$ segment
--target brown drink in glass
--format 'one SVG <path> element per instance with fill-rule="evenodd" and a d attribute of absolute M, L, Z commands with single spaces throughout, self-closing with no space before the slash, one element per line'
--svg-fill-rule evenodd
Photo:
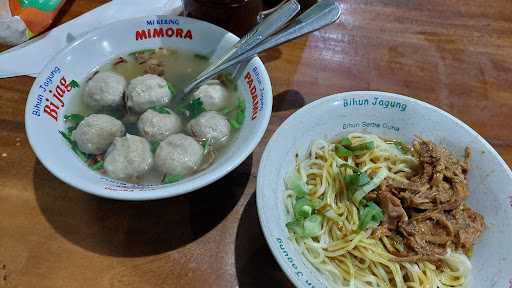
<path fill-rule="evenodd" d="M 261 0 L 184 0 L 184 15 L 190 17 L 206 21 L 219 26 L 227 30 L 240 37 L 244 35 L 254 27 L 257 23 L 259 13 L 263 10 Z"/>

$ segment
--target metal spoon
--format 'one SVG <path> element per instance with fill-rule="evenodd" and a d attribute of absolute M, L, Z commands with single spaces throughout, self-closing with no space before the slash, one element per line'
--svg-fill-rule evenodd
<path fill-rule="evenodd" d="M 227 51 L 225 55 L 209 66 L 196 78 L 208 77 L 209 72 L 217 68 L 225 63 L 230 59 L 240 56 L 257 45 L 280 29 L 290 21 L 300 10 L 300 5 L 296 0 L 292 0 L 283 5 L 273 13 L 267 16 L 256 26 Z M 178 101 L 188 93 L 180 94 L 178 91 L 174 101 Z M 196 86 L 201 83 L 194 85 Z"/>
<path fill-rule="evenodd" d="M 259 43 L 240 53 L 234 53 L 227 57 L 223 57 L 221 61 L 216 63 L 213 68 L 211 66 L 202 73 L 190 84 L 184 90 L 184 95 L 187 95 L 193 91 L 200 85 L 214 76 L 231 66 L 253 57 L 259 53 L 266 50 L 282 44 L 301 36 L 322 28 L 335 22 L 341 16 L 341 9 L 337 3 L 333 0 L 323 0 L 313 6 L 301 15 L 292 21 L 284 29 L 265 39 L 261 39 Z"/>

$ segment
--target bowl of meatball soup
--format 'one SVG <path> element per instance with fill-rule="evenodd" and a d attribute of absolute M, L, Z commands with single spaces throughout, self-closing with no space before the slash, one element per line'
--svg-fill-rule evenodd
<path fill-rule="evenodd" d="M 31 145 L 38 158 L 51 173 L 68 184 L 88 193 L 108 198 L 124 200 L 150 200 L 177 196 L 203 187 L 226 175 L 251 154 L 262 137 L 270 119 L 272 100 L 272 91 L 269 77 L 260 59 L 256 57 L 249 62 L 221 73 L 184 97 L 177 97 L 193 79 L 237 42 L 237 37 L 221 28 L 202 21 L 181 17 L 151 16 L 120 21 L 85 35 L 60 52 L 46 66 L 34 83 L 27 100 L 25 117 L 27 134 Z"/>

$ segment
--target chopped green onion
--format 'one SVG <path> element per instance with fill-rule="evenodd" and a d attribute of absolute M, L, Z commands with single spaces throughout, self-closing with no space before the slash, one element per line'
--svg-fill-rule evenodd
<path fill-rule="evenodd" d="M 239 123 L 233 119 L 228 119 L 228 123 L 229 122 L 231 127 L 234 129 L 239 129 L 241 127 Z"/>
<path fill-rule="evenodd" d="M 352 151 L 369 150 L 373 150 L 375 147 L 374 142 L 372 141 L 368 142 L 366 142 L 355 146 L 351 146 L 350 149 Z"/>
<path fill-rule="evenodd" d="M 348 147 L 353 153 L 355 155 L 360 155 L 372 150 L 376 148 L 375 147 L 373 140 L 369 142 L 364 143 L 354 146 Z"/>
<path fill-rule="evenodd" d="M 359 210 L 359 230 L 365 230 L 368 228 L 376 228 L 384 218 L 383 212 L 381 208 L 374 203 L 373 202 L 369 202 L 367 206 Z"/>
<path fill-rule="evenodd" d="M 171 110 L 165 106 L 161 105 L 156 106 L 150 108 L 150 109 L 161 114 L 171 114 Z"/>
<path fill-rule="evenodd" d="M 230 122 L 231 127 L 235 129 L 239 129 L 243 124 L 245 116 L 242 111 L 238 111 L 235 115 L 235 117 L 233 118 L 228 119 L 229 124 Z"/>
<path fill-rule="evenodd" d="M 227 89 L 232 91 L 236 91 L 238 90 L 236 82 L 233 77 L 232 74 L 228 73 L 224 73 L 224 74 L 219 75 L 217 79 L 224 85 L 225 85 Z"/>
<path fill-rule="evenodd" d="M 99 161 L 97 162 L 93 165 L 91 167 L 92 170 L 96 170 L 94 171 L 100 170 L 104 168 L 104 161 Z"/>
<path fill-rule="evenodd" d="M 88 156 L 83 152 L 81 151 L 77 145 L 74 145 L 71 147 L 73 152 L 83 161 L 86 162 L 88 160 Z"/>
<path fill-rule="evenodd" d="M 368 175 L 364 172 L 356 172 L 353 174 L 344 176 L 344 181 L 347 186 L 351 187 L 355 187 L 362 186 L 366 184 L 370 181 Z"/>
<path fill-rule="evenodd" d="M 245 115 L 243 111 L 238 111 L 235 116 L 235 121 L 241 125 L 239 126 L 243 125 L 245 119 Z"/>
<path fill-rule="evenodd" d="M 201 60 L 209 61 L 210 59 L 211 58 L 207 56 L 202 54 L 194 54 L 194 57 Z"/>
<path fill-rule="evenodd" d="M 236 107 L 228 107 L 224 108 L 221 112 L 221 114 L 226 115 L 230 113 L 236 109 Z"/>
<path fill-rule="evenodd" d="M 72 139 L 71 134 L 72 133 L 66 133 L 62 131 L 59 131 L 59 132 L 63 137 L 70 145 L 72 150 L 82 161 L 86 162 L 88 159 L 88 155 L 80 150 L 76 142 Z"/>
<path fill-rule="evenodd" d="M 312 213 L 313 211 L 312 202 L 310 201 L 306 198 L 298 198 L 295 203 L 293 208 L 294 210 L 294 215 L 296 219 L 300 219 L 301 218 L 303 219 L 309 217 Z"/>
<path fill-rule="evenodd" d="M 348 137 L 344 137 L 340 140 L 340 144 L 343 146 L 352 146 L 352 142 Z"/>
<path fill-rule="evenodd" d="M 359 175 L 355 173 L 351 175 L 347 175 L 343 177 L 343 180 L 348 190 L 351 190 L 351 188 L 355 187 L 359 181 Z"/>
<path fill-rule="evenodd" d="M 173 84 L 169 82 L 167 82 L 167 86 L 171 94 L 172 95 L 176 95 L 176 90 Z"/>
<path fill-rule="evenodd" d="M 80 87 L 79 83 L 75 80 L 71 80 L 69 84 L 70 87 L 73 88 L 80 88 Z"/>
<path fill-rule="evenodd" d="M 189 116 L 190 118 L 194 118 L 198 116 L 202 113 L 206 111 L 206 108 L 205 110 L 202 100 L 199 98 L 195 98 L 197 99 L 194 99 L 185 106 L 185 110 L 189 112 Z"/>
<path fill-rule="evenodd" d="M 246 105 L 244 99 L 241 97 L 240 97 L 237 102 L 237 107 L 238 107 L 240 111 L 245 111 Z"/>
<path fill-rule="evenodd" d="M 155 154 L 160 144 L 160 142 L 158 141 L 150 141 L 150 148 L 152 153 Z"/>
<path fill-rule="evenodd" d="M 86 118 L 82 115 L 78 114 L 66 114 L 65 116 L 64 114 L 64 119 L 69 121 L 76 122 L 74 123 L 78 124 Z"/>
<path fill-rule="evenodd" d="M 66 121 L 74 122 L 74 125 L 68 127 L 67 130 L 68 133 L 67 134 L 71 137 L 73 131 L 77 129 L 78 125 L 86 118 L 82 115 L 78 114 L 67 114 L 63 116 Z"/>
<path fill-rule="evenodd" d="M 300 209 L 298 217 L 299 216 L 306 218 L 312 215 L 313 210 L 314 209 L 310 206 L 305 205 Z"/>
<path fill-rule="evenodd" d="M 354 167 L 350 165 L 346 164 L 346 168 L 352 169 L 353 173 L 354 174 L 344 176 L 343 179 L 346 188 L 349 195 L 349 196 L 353 196 L 356 192 L 357 191 L 370 182 L 370 180 L 367 174 Z"/>
<path fill-rule="evenodd" d="M 82 161 L 87 162 L 89 159 L 90 157 L 91 156 L 81 151 L 78 146 L 76 142 L 73 140 L 70 132 L 67 133 L 63 131 L 59 131 L 59 132 L 63 137 L 70 145 L 71 147 L 71 149 Z"/>
<path fill-rule="evenodd" d="M 294 220 L 287 223 L 286 222 L 286 227 L 297 236 L 300 237 L 304 237 L 304 222 L 301 220 Z"/>
<path fill-rule="evenodd" d="M 341 145 L 336 144 L 335 147 L 335 152 L 337 156 L 341 158 L 342 157 L 348 157 L 353 155 L 352 151 L 351 151 L 343 146 Z"/>
<path fill-rule="evenodd" d="M 303 180 L 299 173 L 294 169 L 288 175 L 285 180 L 286 185 L 287 189 L 294 191 L 296 196 L 299 197 L 303 197 L 305 196 L 307 192 L 307 188 L 306 184 Z"/>
<path fill-rule="evenodd" d="M 339 223 L 343 223 L 343 219 L 339 216 L 336 213 L 330 206 L 323 214 L 327 217 L 334 221 L 338 222 Z"/>
<path fill-rule="evenodd" d="M 201 145 L 203 146 L 203 153 L 204 155 L 208 153 L 210 149 L 211 139 L 209 138 L 207 139 L 202 141 Z"/>
<path fill-rule="evenodd" d="M 359 205 L 360 200 L 364 198 L 370 191 L 378 187 L 383 180 L 388 176 L 388 172 L 386 169 L 382 168 L 377 174 L 376 176 L 363 186 L 358 189 L 354 194 L 352 198 L 353 203 L 357 205 Z"/>
<path fill-rule="evenodd" d="M 350 169 L 355 173 L 360 172 L 360 170 L 358 168 L 347 163 L 344 163 L 340 165 L 340 168 L 345 168 Z"/>
<path fill-rule="evenodd" d="M 305 219 L 304 222 L 304 235 L 308 237 L 316 236 L 321 233 L 322 223 L 322 217 L 319 215 L 311 215 L 311 216 Z"/>
<path fill-rule="evenodd" d="M 322 200 L 320 199 L 315 198 L 313 199 L 309 199 L 309 200 L 311 203 L 313 208 L 318 209 L 322 204 Z"/>
<path fill-rule="evenodd" d="M 63 131 L 59 131 L 59 132 L 63 137 L 70 145 L 74 145 L 76 144 L 74 140 L 71 138 L 71 134 L 66 133 Z"/>
<path fill-rule="evenodd" d="M 166 175 L 163 180 L 162 183 L 165 184 L 170 184 L 175 183 L 182 180 L 183 178 L 182 176 L 176 175 Z"/>
<path fill-rule="evenodd" d="M 71 126 L 67 127 L 67 130 L 70 135 L 72 135 L 72 132 L 78 128 L 78 125 L 73 125 L 75 126 Z"/>
<path fill-rule="evenodd" d="M 313 237 L 319 235 L 321 231 L 322 225 L 322 217 L 319 215 L 312 215 L 304 220 L 300 219 L 296 219 L 291 221 L 286 224 L 286 227 L 298 237 Z"/>
<path fill-rule="evenodd" d="M 368 183 L 369 181 L 370 183 L 370 180 L 368 176 L 365 172 L 361 172 L 359 175 L 358 181 L 357 185 L 360 186 L 362 186 Z"/>
<path fill-rule="evenodd" d="M 239 98 L 236 105 L 233 107 L 224 109 L 223 114 L 226 115 L 236 111 L 236 113 L 230 117 L 228 117 L 228 120 L 232 128 L 237 129 L 239 129 L 243 124 L 245 120 L 245 103 L 243 99 Z"/>

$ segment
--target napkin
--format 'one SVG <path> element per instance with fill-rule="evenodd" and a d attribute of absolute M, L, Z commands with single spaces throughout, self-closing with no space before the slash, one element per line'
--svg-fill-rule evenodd
<path fill-rule="evenodd" d="M 112 0 L 112 1 L 86 13 L 53 29 L 47 33 L 30 40 L 22 44 L 12 48 L 0 54 L 0 78 L 4 78 L 25 75 L 36 77 L 46 64 L 54 55 L 73 42 L 90 31 L 120 20 L 142 16 L 153 15 L 177 15 L 183 10 L 182 0 Z"/>

